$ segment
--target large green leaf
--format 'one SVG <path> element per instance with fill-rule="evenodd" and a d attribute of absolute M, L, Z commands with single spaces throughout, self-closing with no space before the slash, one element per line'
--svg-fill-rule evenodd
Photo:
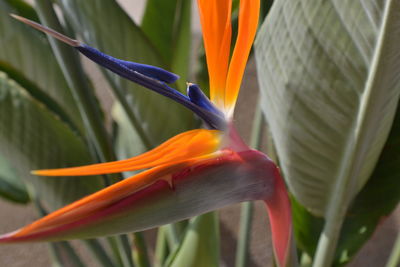
<path fill-rule="evenodd" d="M 20 15 L 31 20 L 38 21 L 39 19 L 36 12 L 28 3 L 23 0 L 2 0 L 7 3 L 15 9 L 19 15 Z"/>
<path fill-rule="evenodd" d="M 400 41 L 400 17 L 398 13 L 400 6 L 399 1 L 390 1 L 362 0 L 341 2 L 333 0 L 328 1 L 310 0 L 306 1 L 282 0 L 276 2 L 260 31 L 256 44 L 258 70 L 263 102 L 262 106 L 274 137 L 281 166 L 290 189 L 300 203 L 315 214 L 329 216 L 335 209 L 337 214 L 343 214 L 350 201 L 362 188 L 370 177 L 390 130 L 398 101 L 400 90 L 400 76 L 398 70 L 400 58 L 400 51 L 397 46 Z"/>
<path fill-rule="evenodd" d="M 102 51 L 118 58 L 163 67 L 167 67 L 153 46 L 142 31 L 114 1 L 89 0 L 85 1 L 72 0 L 72 1 L 59 0 L 68 20 L 72 25 L 77 33 L 80 34 L 86 43 L 97 48 Z M 130 104 L 132 109 L 138 120 L 140 125 L 144 130 L 151 143 L 155 145 L 180 132 L 194 126 L 193 117 L 191 113 L 172 101 L 136 85 L 131 82 L 122 79 L 113 74 L 106 72 L 108 77 L 115 89 L 126 93 L 125 97 Z"/>
<path fill-rule="evenodd" d="M 146 8 L 141 27 L 154 45 L 158 50 L 166 63 L 170 66 L 171 70 L 181 76 L 178 84 L 183 90 L 185 87 L 189 72 L 189 68 L 191 36 L 191 7 L 192 1 L 180 0 L 171 0 L 167 1 L 149 0 L 146 5 Z"/>
<path fill-rule="evenodd" d="M 0 196 L 11 201 L 19 203 L 26 203 L 30 201 L 29 196 L 26 188 L 14 169 L 11 168 L 9 163 L 4 157 L 0 155 Z"/>
<path fill-rule="evenodd" d="M 379 160 L 370 179 L 355 199 L 346 215 L 338 245 L 335 260 L 335 265 L 340 265 L 348 262 L 355 254 L 365 241 L 369 239 L 380 222 L 389 215 L 396 207 L 400 199 L 400 108 L 398 108 L 392 129 L 380 156 Z M 300 247 L 310 255 L 314 255 L 318 238 L 323 226 L 323 219 L 314 216 L 298 203 L 294 200 L 294 223 L 297 240 Z"/>
<path fill-rule="evenodd" d="M 0 0 L 0 70 L 9 73 L 15 80 L 18 76 L 18 82 L 24 81 L 24 87 L 31 92 L 32 96 L 51 105 L 53 111 L 57 113 L 64 120 L 68 120 L 73 122 L 75 126 L 81 129 L 82 124 L 78 110 L 71 93 L 64 78 L 45 35 L 17 21 L 8 15 L 11 13 L 15 13 L 23 15 L 30 14 L 31 18 L 36 13 L 25 4 L 23 9 L 19 8 L 20 1 L 10 1 Z M 40 92 L 44 92 L 54 100 L 54 103 L 48 103 L 53 101 L 48 98 L 43 100 L 43 94 Z M 63 113 L 68 114 L 69 120 Z M 15 9 L 11 4 L 17 5 Z M 57 105 L 61 107 L 54 108 Z"/>
<path fill-rule="evenodd" d="M 343 255 L 352 253 L 365 239 L 354 236 L 352 240 L 339 240 L 340 230 L 350 203 L 368 181 L 376 165 L 392 125 L 400 93 L 400 76 L 398 70 L 400 59 L 400 51 L 397 46 L 400 40 L 400 18 L 399 14 L 400 2 L 390 0 L 324 1 L 312 0 L 304 1 L 282 0 L 275 3 L 261 30 L 256 43 L 257 62 L 263 101 L 263 108 L 277 146 L 277 150 L 282 169 L 291 191 L 299 202 L 313 214 L 326 217 L 323 231 L 320 236 L 314 266 L 328 266 L 334 256 L 334 247 L 338 241 L 346 245 Z M 355 221 L 346 220 L 344 232 L 349 227 L 356 227 L 362 234 L 373 229 L 368 217 L 359 216 Z M 386 185 L 382 185 L 369 194 L 378 194 L 383 200 L 386 195 L 382 191 Z M 393 183 L 388 173 L 383 173 L 381 168 L 380 180 L 387 178 Z M 362 211 L 361 207 L 354 203 L 357 213 Z M 387 206 L 392 205 L 392 199 L 387 199 Z"/>
<path fill-rule="evenodd" d="M 81 138 L 74 133 L 69 126 L 62 121 L 42 103 L 31 97 L 29 93 L 14 81 L 8 78 L 6 74 L 0 72 L 0 150 L 29 187 L 33 195 L 43 201 L 47 208 L 55 209 L 92 192 L 99 190 L 102 186 L 102 180 L 98 177 L 70 178 L 55 178 L 37 177 L 30 175 L 30 169 L 51 168 L 80 165 L 90 163 L 91 159 L 87 148 Z"/>

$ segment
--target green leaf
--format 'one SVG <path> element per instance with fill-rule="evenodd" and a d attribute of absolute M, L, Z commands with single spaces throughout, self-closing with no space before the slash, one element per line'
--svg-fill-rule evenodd
<path fill-rule="evenodd" d="M 192 34 L 191 29 L 191 19 L 192 1 L 180 0 L 180 4 L 176 13 L 175 16 L 179 18 L 178 22 L 176 22 L 175 30 L 175 34 L 173 36 L 175 40 L 173 44 L 174 48 L 172 52 L 171 70 L 176 73 L 180 75 L 180 80 L 177 81 L 177 85 L 181 91 L 185 91 L 186 87 L 186 82 L 188 81 L 191 69 L 190 59 L 191 45 Z"/>
<path fill-rule="evenodd" d="M 58 242 L 48 243 L 48 244 L 50 255 L 52 259 L 52 266 L 55 267 L 69 266 L 76 267 L 85 267 L 84 263 L 81 260 L 77 254 L 74 249 L 68 242 L 62 241 L 63 242 Z"/>
<path fill-rule="evenodd" d="M 0 196 L 8 200 L 19 203 L 25 204 L 30 201 L 29 195 L 23 183 L 20 179 L 15 170 L 11 168 L 9 163 L 4 157 L 0 155 Z"/>
<path fill-rule="evenodd" d="M 398 108 L 394 122 L 388 139 L 383 149 L 378 162 L 371 177 L 360 193 L 356 197 L 349 210 L 346 215 L 341 233 L 335 258 L 335 265 L 341 265 L 347 263 L 373 234 L 375 229 L 383 219 L 391 214 L 398 204 L 400 200 L 400 136 L 400 108 Z M 323 226 L 323 219 L 315 217 L 311 214 L 303 207 L 295 201 L 293 206 L 296 236 L 298 243 L 304 251 L 310 255 L 314 255 L 318 238 Z"/>
<path fill-rule="evenodd" d="M 143 17 L 141 25 L 142 30 L 153 44 L 158 51 L 165 63 L 166 62 L 172 62 L 173 56 L 174 46 L 173 46 L 176 37 L 174 32 L 175 30 L 175 20 L 180 20 L 180 17 L 176 18 L 175 16 L 182 3 L 181 4 L 181 0 L 160 1 L 154 0 L 149 0 L 146 4 L 146 8 Z"/>
<path fill-rule="evenodd" d="M 395 243 L 391 252 L 391 254 L 388 261 L 386 265 L 386 267 L 394 267 L 399 265 L 400 263 L 400 231 L 397 235 L 397 237 Z"/>
<path fill-rule="evenodd" d="M 97 1 L 93 0 L 83 1 L 74 0 L 70 1 L 59 0 L 68 20 L 74 28 L 77 33 L 81 35 L 83 39 L 87 44 L 92 46 L 117 58 L 153 65 L 166 68 L 166 64 L 159 55 L 154 47 L 149 41 L 143 32 L 114 1 Z M 176 134 L 193 127 L 194 123 L 192 114 L 181 106 L 166 98 L 130 82 L 122 79 L 113 74 L 106 72 L 108 78 L 115 90 L 125 94 L 124 99 L 129 102 L 131 108 L 139 123 L 136 127 L 141 127 L 144 131 L 149 139 L 151 144 L 156 145 Z"/>
<path fill-rule="evenodd" d="M 81 138 L 74 133 L 69 126 L 62 121 L 42 103 L 31 97 L 28 92 L 14 81 L 8 78 L 6 74 L 0 72 L 0 150 L 27 185 L 34 197 L 40 199 L 48 209 L 56 209 L 83 196 L 98 190 L 103 186 L 100 177 L 69 178 L 55 178 L 37 177 L 30 175 L 30 171 L 36 169 L 75 166 L 91 163 L 91 158 L 88 150 Z"/>
<path fill-rule="evenodd" d="M 35 10 L 27 3 L 25 1 L 21 0 L 3 0 L 10 6 L 17 10 L 17 13 L 22 16 L 31 20 L 37 21 L 39 20 Z"/>
<path fill-rule="evenodd" d="M 179 87 L 183 89 L 185 88 L 189 72 L 189 68 L 191 37 L 191 7 L 192 1 L 178 0 L 163 1 L 153 0 L 149 0 L 147 3 L 146 8 L 141 27 L 155 47 L 160 53 L 164 60 L 170 67 L 173 72 L 178 74 L 181 78 L 178 83 Z"/>
<path fill-rule="evenodd" d="M 397 44 L 400 40 L 400 17 L 398 13 L 400 6 L 399 1 L 385 0 L 346 1 L 340 4 L 336 1 L 302 1 L 282 0 L 275 3 L 261 29 L 256 44 L 258 70 L 263 102 L 263 109 L 272 131 L 282 169 L 290 190 L 301 204 L 315 215 L 325 216 L 325 226 L 319 242 L 315 265 L 330 265 L 342 222 L 350 203 L 361 190 L 370 178 L 389 133 L 398 103 L 400 88 L 400 76 L 397 70 L 400 54 Z"/>
<path fill-rule="evenodd" d="M 10 1 L 0 0 L 0 48 L 0 70 L 9 74 L 20 83 L 23 83 L 25 88 L 30 91 L 33 96 L 53 107 L 60 106 L 57 108 L 52 108 L 53 112 L 57 112 L 62 119 L 74 123 L 75 127 L 82 129 L 82 122 L 76 105 L 61 71 L 56 61 L 53 53 L 45 35 L 13 19 L 9 14 L 14 13 L 26 15 L 27 11 L 21 12 L 21 8 L 15 9 L 6 2 L 17 3 L 20 1 Z M 44 93 L 48 95 L 47 99 L 43 98 Z M 30 13 L 35 12 L 31 9 Z M 55 102 L 50 105 L 49 102 Z M 25 9 L 29 9 L 25 5 Z"/>
<path fill-rule="evenodd" d="M 220 249 L 219 236 L 219 223 L 217 214 L 213 212 L 196 217 L 191 220 L 184 238 L 179 249 L 173 257 L 170 263 L 167 263 L 168 266 L 173 267 L 187 266 L 190 267 L 200 267 L 205 266 L 214 267 L 220 266 L 219 261 L 219 253 Z"/>
<path fill-rule="evenodd" d="M 177 0 L 160 1 L 158 0 L 149 0 L 146 5 L 146 9 L 142 21 L 142 29 L 159 52 L 163 58 L 164 62 L 171 66 L 173 72 L 177 73 L 184 79 L 186 79 L 188 72 L 190 50 L 191 30 L 190 32 L 191 20 L 191 1 Z"/>
<path fill-rule="evenodd" d="M 129 119 L 123 109 L 119 103 L 118 103 L 113 106 L 112 111 L 112 116 L 118 126 L 117 130 L 117 134 L 115 134 L 114 146 L 117 153 L 117 158 L 124 159 L 132 157 L 146 151 L 146 147 L 142 143 L 140 138 L 135 131 L 135 130 L 129 121 Z M 127 172 L 123 173 L 124 177 L 128 177 L 134 174 L 134 172 Z"/>
<path fill-rule="evenodd" d="M 348 204 L 361 189 L 370 176 L 389 133 L 398 101 L 400 90 L 400 78 L 396 66 L 400 57 L 400 51 L 396 46 L 396 32 L 400 30 L 399 17 L 394 14 L 398 1 L 385 1 L 390 9 L 385 12 L 382 1 L 369 0 L 362 4 L 358 1 L 351 1 L 339 5 L 334 1 L 307 1 L 297 5 L 290 0 L 275 3 L 259 34 L 256 44 L 258 68 L 263 100 L 263 108 L 277 146 L 279 159 L 290 189 L 298 200 L 315 214 L 324 215 L 328 206 L 338 197 L 335 192 L 347 189 L 342 203 Z M 290 14 L 294 14 L 288 22 L 283 14 Z"/>

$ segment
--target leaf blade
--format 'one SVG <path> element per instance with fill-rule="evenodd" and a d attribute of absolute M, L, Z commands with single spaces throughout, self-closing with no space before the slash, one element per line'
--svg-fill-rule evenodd
<path fill-rule="evenodd" d="M 148 64 L 164 68 L 166 64 L 142 31 L 114 1 L 69 1 L 59 0 L 61 6 L 76 32 L 82 36 L 86 43 L 114 57 L 135 62 Z M 177 104 L 172 102 L 165 98 L 120 78 L 113 74 L 106 72 L 106 76 L 112 87 L 116 90 L 123 92 L 140 124 L 138 127 L 142 127 L 152 144 L 156 145 L 176 134 L 194 126 L 194 122 L 192 114 Z M 168 120 L 168 127 L 164 124 Z M 107 20 L 103 20 L 104 17 L 110 18 Z"/>
<path fill-rule="evenodd" d="M 15 168 L 36 197 L 44 201 L 47 207 L 53 210 L 101 188 L 103 184 L 99 177 L 90 177 L 79 179 L 60 178 L 52 179 L 41 177 L 34 177 L 30 176 L 30 170 L 47 167 L 57 167 L 69 165 L 78 165 L 90 162 L 91 158 L 86 146 L 80 137 L 55 115 L 50 112 L 44 104 L 31 97 L 28 92 L 12 80 L 8 78 L 6 74 L 0 72 L 0 146 L 3 154 Z"/>
<path fill-rule="evenodd" d="M 275 3 L 269 16 L 264 24 L 256 44 L 257 61 L 264 105 L 264 112 L 270 124 L 273 136 L 277 144 L 279 158 L 290 189 L 297 200 L 316 216 L 325 216 L 326 224 L 320 240 L 319 251 L 315 264 L 329 265 L 339 234 L 340 227 L 350 203 L 369 180 L 389 134 L 398 103 L 400 88 L 400 78 L 396 71 L 400 58 L 400 54 L 395 46 L 398 41 L 400 26 L 400 17 L 397 13 L 399 3 L 395 1 L 349 1 L 340 4 L 336 1 L 304 1 L 300 2 L 287 0 Z"/>
<path fill-rule="evenodd" d="M 329 1 L 307 11 L 306 8 L 313 6 L 313 0 L 290 8 L 302 8 L 291 22 L 298 20 L 298 26 L 303 32 L 295 34 L 282 23 L 283 18 L 277 18 L 278 12 L 289 12 L 288 5 L 284 6 L 283 2 L 275 5 L 257 41 L 258 65 L 260 72 L 266 74 L 267 78 L 260 78 L 264 103 L 263 107 L 278 145 L 278 150 L 283 169 L 291 190 L 299 200 L 315 213 L 320 215 L 324 214 L 340 168 L 346 163 L 342 156 L 345 152 L 349 141 L 360 150 L 370 153 L 367 157 L 371 164 L 365 164 L 362 171 L 356 171 L 365 158 L 360 151 L 352 156 L 358 165 L 353 169 L 362 176 L 354 187 L 353 195 L 359 191 L 369 176 L 390 130 L 398 99 L 398 77 L 394 75 L 376 79 L 375 69 L 370 69 L 379 32 L 379 27 L 368 20 L 366 13 L 360 16 L 359 22 L 372 24 L 376 27 L 359 27 L 363 35 L 369 36 L 368 43 L 362 43 L 361 37 L 344 33 L 345 37 L 335 38 L 334 33 L 325 28 L 313 34 L 312 29 L 320 27 L 328 27 L 328 21 L 336 27 L 345 27 L 346 20 L 351 20 L 351 12 L 342 7 L 335 6 L 335 1 Z M 293 35 L 289 44 L 276 51 L 278 44 L 284 40 L 281 35 L 273 40 L 271 36 L 279 31 L 275 26 Z M 396 64 L 394 59 L 386 58 L 387 62 L 379 71 L 384 72 L 388 66 Z M 332 56 L 321 50 L 325 47 L 333 49 L 335 43 L 339 50 L 332 50 Z M 357 9 L 360 2 L 351 2 L 347 8 Z M 267 60 L 276 65 L 277 71 L 268 66 Z M 367 80 L 374 81 L 375 76 L 375 84 L 364 86 Z M 367 126 L 374 122 L 378 123 L 374 130 Z M 384 10 L 379 10 L 378 23 L 382 18 Z M 382 83 L 387 93 L 377 90 Z M 316 17 L 316 13 L 326 15 L 323 20 Z M 306 15 L 300 12 L 310 12 L 310 20 L 306 20 Z M 372 101 L 377 96 L 381 97 L 379 103 Z M 361 137 L 352 137 L 355 130 Z M 305 34 L 312 40 L 308 41 L 301 34 Z M 283 57 L 294 57 L 284 62 Z M 325 63 L 325 68 L 315 68 Z M 294 64 L 293 60 L 298 60 L 301 64 Z M 321 79 L 315 79 L 315 75 L 321 75 Z M 342 55 L 339 59 L 334 60 L 333 57 Z M 360 145 L 356 145 L 356 140 L 361 140 Z M 367 146 L 374 139 L 373 146 Z M 304 77 L 311 78 L 308 82 Z M 290 46 L 293 52 L 288 52 Z M 284 88 L 280 92 L 277 88 Z M 358 66 L 359 71 L 353 67 Z M 367 133 L 362 129 L 368 129 Z M 383 117 L 381 121 L 376 120 Z"/>
<path fill-rule="evenodd" d="M 0 45 L 2 48 L 0 52 L 0 61 L 2 65 L 1 70 L 7 72 L 12 69 L 21 74 L 24 80 L 28 81 L 31 85 L 49 96 L 63 109 L 63 113 L 67 114 L 78 130 L 82 130 L 82 122 L 79 115 L 79 112 L 62 73 L 57 63 L 47 40 L 43 34 L 22 24 L 11 17 L 9 13 L 19 13 L 19 9 L 15 9 L 4 0 L 0 0 Z"/>

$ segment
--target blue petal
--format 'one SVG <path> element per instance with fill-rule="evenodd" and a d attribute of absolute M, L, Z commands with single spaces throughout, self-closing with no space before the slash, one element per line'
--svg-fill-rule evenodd
<path fill-rule="evenodd" d="M 165 84 L 162 80 L 155 77 L 154 72 L 153 75 L 148 75 L 149 69 L 142 66 L 141 66 L 140 70 L 146 69 L 148 73 L 143 73 L 134 67 L 136 65 L 134 64 L 141 65 L 141 64 L 130 62 L 128 62 L 132 64 L 126 64 L 127 61 L 119 60 L 101 52 L 96 49 L 91 47 L 84 44 L 76 47 L 80 52 L 93 61 L 117 74 L 125 78 L 168 97 L 169 97 L 179 102 L 188 100 L 187 96 L 184 95 L 170 87 Z M 157 68 L 153 67 L 153 71 Z"/>
<path fill-rule="evenodd" d="M 83 54 L 89 58 L 102 66 L 107 68 L 116 73 L 127 78 L 129 78 L 124 76 L 133 75 L 132 79 L 136 79 L 135 78 L 134 72 L 137 72 L 148 77 L 155 79 L 162 82 L 171 83 L 175 82 L 180 77 L 175 74 L 158 67 L 153 66 L 134 62 L 126 61 L 115 58 L 103 53 L 96 49 L 84 44 L 81 44 L 75 48 Z M 128 69 L 132 72 L 127 72 Z"/>
<path fill-rule="evenodd" d="M 175 74 L 158 67 L 153 66 L 149 65 L 132 62 L 116 59 L 115 58 L 116 61 L 125 66 L 133 71 L 136 71 L 142 74 L 164 82 L 169 84 L 173 83 L 180 78 L 179 77 L 179 76 Z"/>
<path fill-rule="evenodd" d="M 116 59 L 78 41 L 73 39 L 35 22 L 16 15 L 12 15 L 16 19 L 50 35 L 59 40 L 73 47 L 93 61 L 119 75 L 158 93 L 168 97 L 190 109 L 208 124 L 211 128 L 222 129 L 226 128 L 226 122 L 223 116 L 207 102 L 207 99 L 198 87 L 188 89 L 192 99 L 184 95 L 165 84 L 175 82 L 179 76 L 157 67 Z"/>
<path fill-rule="evenodd" d="M 79 51 L 93 61 L 119 75 L 125 78 L 143 86 L 160 94 L 170 98 L 190 109 L 196 114 L 212 128 L 217 129 L 223 129 L 227 126 L 224 118 L 220 112 L 215 112 L 216 108 L 210 108 L 210 107 L 203 98 L 208 98 L 204 95 L 200 96 L 201 88 L 196 89 L 196 88 L 189 90 L 194 100 L 195 101 L 191 101 L 190 97 L 186 96 L 165 84 L 164 81 L 175 81 L 178 76 L 156 67 L 120 60 L 112 57 L 84 44 L 79 44 L 81 45 L 74 47 Z"/>
<path fill-rule="evenodd" d="M 187 94 L 191 101 L 192 102 L 197 105 L 212 112 L 221 115 L 219 116 L 223 116 L 223 114 L 209 99 L 203 92 L 198 85 L 192 83 L 188 83 L 187 92 Z"/>

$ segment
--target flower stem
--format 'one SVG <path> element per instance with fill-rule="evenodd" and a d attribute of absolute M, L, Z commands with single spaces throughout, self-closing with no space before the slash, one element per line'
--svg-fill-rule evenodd
<path fill-rule="evenodd" d="M 49 243 L 50 253 L 53 259 L 53 266 L 64 266 L 63 262 L 63 258 L 64 254 L 68 257 L 67 259 L 70 266 L 79 267 L 83 267 L 85 266 L 70 244 L 65 241 L 61 241 L 63 242 L 55 242 Z"/>
<path fill-rule="evenodd" d="M 386 265 L 386 267 L 394 267 L 399 266 L 400 262 L 400 231 L 397 235 L 397 238 L 394 245 L 390 256 L 388 261 Z"/>
<path fill-rule="evenodd" d="M 151 265 L 149 259 L 146 245 L 143 233 L 139 232 L 138 233 L 134 233 L 134 241 L 135 247 L 133 252 L 133 256 L 136 264 L 139 267 L 150 267 Z"/>
<path fill-rule="evenodd" d="M 238 237 L 238 241 L 236 254 L 235 265 L 237 267 L 243 267 L 247 266 L 247 262 L 249 251 L 251 232 L 252 219 L 254 207 L 252 202 L 246 202 L 241 204 L 241 210 L 240 227 Z"/>
<path fill-rule="evenodd" d="M 120 236 L 115 236 L 107 237 L 107 239 L 117 260 L 118 261 L 120 266 L 127 267 L 132 267 L 134 266 L 132 254 L 129 241 L 127 235 L 118 235 Z"/>
<path fill-rule="evenodd" d="M 254 208 L 252 202 L 246 202 L 241 204 L 241 211 L 240 228 L 239 230 L 235 264 L 236 267 L 243 267 L 247 266 L 247 262 L 249 250 L 251 235 L 251 229 L 253 212 Z M 255 149 L 260 149 L 262 140 L 263 132 L 263 118 L 261 110 L 258 104 L 256 109 L 253 121 L 252 135 L 251 136 L 250 146 Z"/>
<path fill-rule="evenodd" d="M 116 266 L 111 258 L 110 258 L 105 250 L 101 244 L 95 239 L 86 239 L 88 240 L 83 240 L 84 243 L 90 251 L 95 257 L 99 264 L 104 267 L 108 267 L 108 266 L 112 267 Z"/>
<path fill-rule="evenodd" d="M 161 267 L 166 259 L 168 255 L 168 246 L 166 238 L 166 230 L 164 226 L 158 228 L 157 238 L 155 251 L 154 266 L 157 267 Z"/>

